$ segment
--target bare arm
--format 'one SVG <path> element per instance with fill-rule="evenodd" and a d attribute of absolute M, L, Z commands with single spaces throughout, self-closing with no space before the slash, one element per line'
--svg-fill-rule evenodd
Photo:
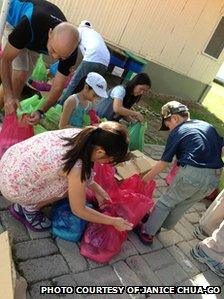
<path fill-rule="evenodd" d="M 93 181 L 89 186 L 89 188 L 95 192 L 95 195 L 97 200 L 99 204 L 101 204 L 105 201 L 103 200 L 110 200 L 110 197 L 108 193 L 97 183 Z"/>
<path fill-rule="evenodd" d="M 59 128 L 62 129 L 70 127 L 73 127 L 69 124 L 69 120 L 71 116 L 71 115 L 76 108 L 76 103 L 75 99 L 73 95 L 71 95 L 65 102 L 63 106 L 63 110 L 61 116 L 59 124 Z"/>
<path fill-rule="evenodd" d="M 166 168 L 168 164 L 168 162 L 162 161 L 161 160 L 157 162 L 154 166 L 143 178 L 144 181 L 147 182 L 153 179 L 155 176 Z"/>
<path fill-rule="evenodd" d="M 7 43 L 4 49 L 3 54 L 1 58 L 1 78 L 3 87 L 4 95 L 4 102 L 5 110 L 6 114 L 13 113 L 11 112 L 15 111 L 18 105 L 18 99 L 14 96 L 13 92 L 12 79 L 12 63 L 13 59 L 19 55 L 21 51 L 21 50 L 18 49 Z"/>
<path fill-rule="evenodd" d="M 130 116 L 135 118 L 140 121 L 143 121 L 143 119 L 142 115 L 138 112 L 134 111 L 130 109 L 125 108 L 123 105 L 122 101 L 118 99 L 114 98 L 113 103 L 113 109 L 115 113 L 120 115 L 123 116 Z"/>
<path fill-rule="evenodd" d="M 56 103 L 60 96 L 64 88 L 67 77 L 58 72 L 57 73 L 54 79 L 53 80 L 52 86 L 49 94 L 44 105 L 39 109 L 44 113 L 51 107 Z M 28 122 L 32 125 L 36 124 L 40 121 L 41 117 L 40 113 L 36 111 L 36 112 L 31 113 L 30 118 L 29 116 Z"/>
<path fill-rule="evenodd" d="M 70 206 L 73 213 L 79 217 L 93 223 L 99 223 L 103 224 L 112 225 L 117 229 L 122 231 L 123 230 L 131 230 L 132 226 L 129 222 L 121 218 L 117 217 L 113 217 L 105 215 L 90 208 L 85 206 L 86 190 L 86 182 L 81 182 L 80 177 L 80 169 L 76 168 L 73 168 L 67 177 L 68 179 L 68 190 Z"/>

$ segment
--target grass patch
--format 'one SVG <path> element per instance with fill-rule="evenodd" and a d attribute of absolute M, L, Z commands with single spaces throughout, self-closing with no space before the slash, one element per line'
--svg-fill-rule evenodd
<path fill-rule="evenodd" d="M 214 83 L 213 83 L 211 89 L 205 98 L 202 104 L 205 107 L 212 113 L 216 115 L 221 121 L 224 121 L 224 87 L 218 84 Z"/>
<path fill-rule="evenodd" d="M 217 111 L 220 112 L 217 116 L 216 113 L 218 113 L 213 110 L 212 112 L 211 109 L 204 106 L 198 103 L 191 101 L 179 100 L 182 103 L 187 105 L 189 109 L 191 116 L 192 119 L 197 119 L 206 121 L 214 126 L 217 130 L 221 136 L 224 136 L 224 118 L 220 119 L 219 115 L 223 113 L 224 116 L 224 102 L 218 101 L 219 105 L 220 105 Z M 145 97 L 139 104 L 157 114 L 160 114 L 161 108 L 163 105 L 169 101 L 173 100 L 177 100 L 178 101 L 178 99 L 166 96 L 160 96 L 152 96 L 148 97 Z"/>

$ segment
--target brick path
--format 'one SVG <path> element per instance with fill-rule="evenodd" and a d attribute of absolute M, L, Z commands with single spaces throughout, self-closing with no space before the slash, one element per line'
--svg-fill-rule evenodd
<path fill-rule="evenodd" d="M 79 254 L 79 244 L 67 242 L 51 236 L 50 232 L 40 233 L 36 233 L 29 231 L 21 224 L 12 218 L 6 209 L 9 203 L 2 197 L 0 197 L 0 232 L 7 229 L 10 231 L 13 238 L 13 255 L 17 270 L 20 274 L 24 276 L 28 283 L 27 298 L 37 299 L 42 298 L 48 299 L 55 298 L 117 298 L 131 298 L 128 294 L 122 295 L 91 295 L 83 297 L 80 295 L 55 296 L 57 295 L 39 295 L 39 285 L 53 286 L 57 285 L 68 286 L 86 285 L 97 286 L 111 286 L 146 285 L 150 286 L 155 285 L 184 285 L 188 286 L 195 285 L 215 285 L 222 286 L 223 291 L 222 295 L 173 295 L 153 295 L 149 298 L 155 299 L 182 298 L 198 299 L 203 298 L 219 299 L 224 298 L 224 279 L 222 279 L 209 270 L 205 265 L 195 261 L 190 255 L 190 249 L 198 242 L 195 238 L 192 233 L 194 227 L 197 223 L 205 209 L 205 204 L 200 202 L 190 209 L 178 223 L 173 230 L 161 232 L 151 247 L 145 246 L 140 242 L 133 232 L 129 233 L 128 239 L 124 244 L 122 252 L 112 260 L 109 264 L 105 265 L 95 263 L 86 259 Z M 162 151 L 163 147 L 156 145 L 150 145 L 145 147 L 145 152 L 154 159 L 159 159 Z M 158 199 L 161 194 L 164 193 L 167 187 L 163 179 L 166 175 L 165 171 L 157 177 L 157 183 L 158 187 L 155 193 L 155 199 Z M 131 297 L 134 298 L 146 298 L 142 294 Z"/>

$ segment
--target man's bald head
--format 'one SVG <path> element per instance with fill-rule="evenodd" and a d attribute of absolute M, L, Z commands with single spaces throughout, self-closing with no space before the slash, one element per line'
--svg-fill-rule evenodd
<path fill-rule="evenodd" d="M 47 45 L 49 53 L 53 58 L 58 59 L 62 58 L 63 59 L 64 59 L 70 56 L 74 51 L 77 47 L 79 42 L 79 35 L 78 31 L 75 26 L 70 23 L 66 22 L 63 22 L 58 25 L 52 30 L 49 31 L 49 34 L 48 45 Z"/>

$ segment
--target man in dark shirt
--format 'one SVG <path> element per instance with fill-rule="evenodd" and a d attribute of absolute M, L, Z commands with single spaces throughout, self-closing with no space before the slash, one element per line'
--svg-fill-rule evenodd
<path fill-rule="evenodd" d="M 57 101 L 61 94 L 67 77 L 70 73 L 70 68 L 75 65 L 77 54 L 77 48 L 79 40 L 79 35 L 77 29 L 71 24 L 67 22 L 65 17 L 59 8 L 53 4 L 44 0 L 11 0 L 10 6 L 7 18 L 6 30 L 9 33 L 7 42 L 4 48 L 1 63 L 1 72 L 2 86 L 0 92 L 0 106 L 4 104 L 6 114 L 13 112 L 17 108 L 20 95 L 28 76 L 32 70 L 30 67 L 33 54 L 38 53 L 42 53 L 46 55 L 50 55 L 55 60 L 59 59 L 58 71 L 54 79 L 51 90 L 46 102 L 40 110 L 33 112 L 30 118 L 30 123 L 37 123 L 45 112 Z"/>
<path fill-rule="evenodd" d="M 145 224 L 138 227 L 137 232 L 140 239 L 144 244 L 148 245 L 152 244 L 154 235 L 158 233 L 161 227 L 171 229 L 178 221 L 182 216 L 192 205 L 211 193 L 218 186 L 219 178 L 221 174 L 221 170 L 224 164 L 221 158 L 224 144 L 224 140 L 217 132 L 213 126 L 206 122 L 198 120 L 191 120 L 187 106 L 175 101 L 171 101 L 162 107 L 161 113 L 163 118 L 161 130 L 169 130 L 171 131 L 167 140 L 166 146 L 161 158 L 147 174 L 142 178 L 146 182 L 152 179 L 166 168 L 169 162 L 176 156 L 179 169 L 171 184 L 165 194 L 161 196 L 152 211 L 148 220 Z"/>

